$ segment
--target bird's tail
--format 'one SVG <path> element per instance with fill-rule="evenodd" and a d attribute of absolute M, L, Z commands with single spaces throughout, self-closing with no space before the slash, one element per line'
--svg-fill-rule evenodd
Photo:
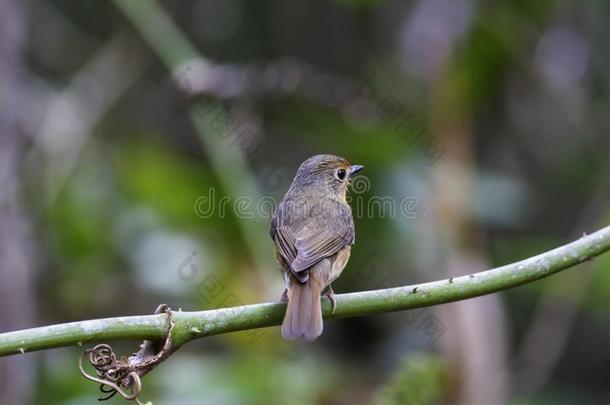
<path fill-rule="evenodd" d="M 288 291 L 288 301 L 287 308 L 281 329 L 283 338 L 288 340 L 301 339 L 308 341 L 312 341 L 321 335 L 323 328 L 323 323 L 321 305 L 321 293 L 324 286 L 318 276 L 312 272 L 306 283 L 301 283 L 293 279 Z"/>

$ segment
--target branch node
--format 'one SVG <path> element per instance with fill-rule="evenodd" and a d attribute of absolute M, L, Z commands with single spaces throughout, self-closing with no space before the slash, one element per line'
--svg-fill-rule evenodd
<path fill-rule="evenodd" d="M 139 399 L 142 387 L 141 378 L 168 357 L 176 349 L 172 342 L 172 334 L 175 324 L 171 310 L 166 304 L 162 304 L 156 309 L 155 314 L 166 313 L 168 320 L 168 333 L 163 343 L 144 340 L 140 346 L 140 350 L 127 358 L 123 356 L 119 360 L 109 344 L 99 344 L 91 349 L 87 349 L 81 353 L 78 366 L 81 373 L 85 378 L 100 384 L 100 390 L 105 396 L 98 398 L 99 401 L 108 400 L 118 393 L 126 400 L 135 400 L 138 405 L 145 405 Z M 83 360 L 85 356 L 89 356 L 89 362 L 96 372 L 95 376 L 86 372 L 83 367 Z"/>

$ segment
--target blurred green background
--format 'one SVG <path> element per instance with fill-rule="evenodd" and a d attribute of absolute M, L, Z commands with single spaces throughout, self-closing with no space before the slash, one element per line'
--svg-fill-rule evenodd
<path fill-rule="evenodd" d="M 333 288 L 338 293 L 403 285 L 473 272 L 516 261 L 567 242 L 610 223 L 610 4 L 606 1 L 475 1 L 471 0 L 250 2 L 237 0 L 76 2 L 3 0 L 0 9 L 0 331 L 100 317 L 151 313 L 161 301 L 175 309 L 192 310 L 277 300 L 283 289 L 268 232 L 272 202 L 280 200 L 301 161 L 316 153 L 335 153 L 367 168 L 351 195 L 358 237 L 350 263 Z M 610 258 L 609 254 L 548 279 L 491 296 L 416 311 L 326 322 L 323 336 L 313 344 L 283 342 L 278 327 L 206 338 L 189 344 L 145 378 L 142 400 L 162 404 L 586 404 L 610 403 Z M 3 404 L 94 404 L 100 392 L 77 371 L 78 346 L 0 359 L 0 392 Z M 114 344 L 115 350 L 126 355 L 137 349 L 137 341 Z M 116 396 L 108 404 L 124 403 Z"/>

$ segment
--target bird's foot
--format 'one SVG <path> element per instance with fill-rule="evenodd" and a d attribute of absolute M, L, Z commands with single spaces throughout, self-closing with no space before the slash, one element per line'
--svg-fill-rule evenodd
<path fill-rule="evenodd" d="M 280 298 L 280 302 L 283 303 L 287 303 L 288 301 L 288 290 L 289 289 L 285 288 Z"/>
<path fill-rule="evenodd" d="M 331 308 L 332 308 L 331 314 L 334 315 L 336 307 L 336 301 L 334 297 L 334 290 L 333 290 L 331 285 L 329 285 L 324 295 L 326 295 L 329 300 L 331 304 Z"/>

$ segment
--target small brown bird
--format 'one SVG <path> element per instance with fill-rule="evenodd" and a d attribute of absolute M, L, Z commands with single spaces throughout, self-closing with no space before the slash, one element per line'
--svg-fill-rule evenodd
<path fill-rule="evenodd" d="M 363 169 L 362 165 L 350 165 L 346 159 L 333 155 L 323 154 L 313 156 L 301 164 L 289 189 L 275 211 L 271 224 L 270 234 L 275 244 L 276 257 L 281 266 L 286 284 L 286 289 L 282 297 L 283 301 L 288 300 L 287 308 L 282 326 L 282 334 L 285 339 L 301 339 L 312 341 L 322 334 L 323 327 L 321 304 L 321 295 L 325 287 L 334 311 L 335 305 L 331 284 L 341 273 L 348 261 L 355 238 L 355 233 L 351 208 L 345 199 L 351 176 Z"/>

